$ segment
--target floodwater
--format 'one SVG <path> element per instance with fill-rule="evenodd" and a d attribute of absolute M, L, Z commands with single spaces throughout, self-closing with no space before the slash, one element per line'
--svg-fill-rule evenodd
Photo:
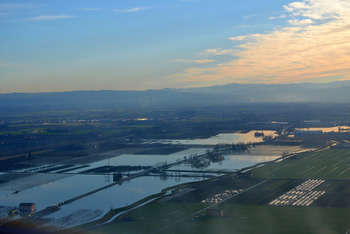
<path fill-rule="evenodd" d="M 209 166 L 202 168 L 194 168 L 190 166 L 192 165 L 187 164 L 183 164 L 170 168 L 176 170 L 214 170 L 233 171 L 252 166 L 256 164 L 271 161 L 279 158 L 282 154 L 286 153 L 290 153 L 297 152 L 305 150 L 305 149 L 298 146 L 285 146 L 263 145 L 259 145 L 243 153 L 239 153 L 235 154 L 225 155 L 223 160 L 219 162 L 211 162 Z"/>
<path fill-rule="evenodd" d="M 53 219 L 50 223 L 58 226 L 69 227 L 89 222 L 101 217 L 112 208 L 117 208 L 129 205 L 150 195 L 161 192 L 162 189 L 180 184 L 202 180 L 204 178 L 178 178 L 170 177 L 166 178 L 146 176 L 141 177 L 125 182 L 121 185 L 115 185 L 106 189 L 78 200 L 66 205 L 62 206 L 60 210 L 46 217 Z M 13 193 L 13 191 L 4 191 L 0 189 L 0 206 L 9 207 L 16 207 L 23 202 L 34 202 L 38 211 L 80 195 L 112 183 L 113 181 L 112 175 L 74 175 L 45 184 L 40 185 L 23 191 L 18 193 Z M 40 176 L 46 176 L 44 173 Z"/>
<path fill-rule="evenodd" d="M 105 177 L 100 175 L 75 175 L 71 176 L 27 189 L 18 193 L 12 193 L 15 191 L 5 191 L 0 186 L 0 197 L 1 205 L 8 206 L 18 206 L 22 202 L 32 202 L 36 203 L 37 210 L 43 209 L 47 207 L 72 198 L 81 194 L 85 193 L 103 186 L 109 184 Z M 45 174 L 40 174 L 41 177 L 45 177 Z"/>
<path fill-rule="evenodd" d="M 16 207 L 23 202 L 34 202 L 38 211 L 50 206 L 60 203 L 96 189 L 113 183 L 113 179 L 111 175 L 56 174 L 52 173 L 47 174 L 42 173 L 23 177 L 0 185 L 0 206 L 11 207 Z M 67 205 L 63 206 L 61 210 L 51 216 L 60 218 L 52 221 L 56 224 L 63 226 L 70 226 L 88 222 L 99 217 L 112 208 L 118 208 L 122 206 L 129 205 L 149 195 L 160 192 L 164 188 L 188 182 L 198 181 L 201 178 L 168 178 L 165 180 L 158 177 L 140 177 L 121 185 L 117 185 L 84 198 Z M 160 163 L 171 163 L 182 159 L 186 156 L 196 155 L 205 153 L 207 149 L 194 148 L 193 148 L 167 155 L 135 155 L 127 154 L 108 159 L 95 162 L 90 164 L 86 167 L 78 169 L 74 169 L 75 165 L 69 173 L 78 173 L 90 169 L 108 165 L 119 166 L 125 165 L 136 166 L 154 166 Z M 43 169 L 51 168 L 58 165 L 45 165 L 41 167 L 26 169 L 33 172 Z M 80 211 L 84 208 L 84 212 Z"/>
<path fill-rule="evenodd" d="M 263 131 L 259 130 L 253 130 L 246 133 L 237 132 L 235 133 L 221 133 L 215 136 L 209 138 L 201 139 L 187 139 L 165 140 L 160 140 L 152 141 L 156 143 L 172 144 L 195 145 L 206 145 L 227 144 L 250 143 L 256 143 L 263 142 L 264 140 L 262 136 L 255 136 L 255 133 L 261 133 L 263 132 L 265 137 L 266 136 L 276 137 L 278 136 L 276 131 L 264 130 Z"/>
<path fill-rule="evenodd" d="M 72 198 L 79 195 L 109 184 L 113 182 L 109 175 L 81 175 L 53 174 L 35 174 L 11 181 L 0 185 L 0 205 L 11 206 L 18 206 L 19 203 L 24 202 L 33 202 L 37 204 L 37 209 L 39 210 L 44 208 Z M 157 164 L 166 162 L 169 163 L 182 159 L 187 156 L 205 153 L 207 149 L 194 148 L 167 155 L 127 155 L 127 154 L 104 160 L 92 163 L 87 167 L 69 171 L 69 173 L 78 173 L 90 169 L 108 165 L 119 166 L 125 165 L 136 166 L 153 166 Z M 20 191 L 17 193 L 13 193 L 16 191 Z M 30 170 L 36 170 L 34 168 Z"/>
<path fill-rule="evenodd" d="M 206 149 L 200 148 L 191 148 L 186 150 L 167 155 L 144 155 L 126 154 L 103 160 L 93 163 L 91 163 L 89 167 L 84 168 L 75 170 L 69 172 L 74 173 L 80 172 L 94 168 L 110 165 L 111 166 L 123 166 L 127 165 L 132 166 L 154 166 L 161 163 L 170 163 L 174 162 L 178 160 L 183 160 L 185 156 L 189 157 L 187 156 L 202 154 L 206 152 Z"/>
<path fill-rule="evenodd" d="M 333 132 L 337 133 L 342 132 L 350 132 L 350 126 L 337 126 L 333 127 L 327 127 L 311 128 L 296 128 L 296 130 L 301 131 L 322 131 L 324 133 L 328 133 Z"/>
<path fill-rule="evenodd" d="M 196 168 L 190 167 L 192 166 L 188 164 L 184 164 L 173 167 L 170 169 L 177 170 L 199 170 L 197 171 L 206 170 L 212 170 L 233 171 L 255 165 L 255 164 L 274 160 L 275 159 L 279 158 L 279 156 L 261 156 L 239 155 L 226 155 L 225 157 L 224 155 L 224 160 L 219 162 L 211 162 L 209 166 L 208 167 L 200 168 Z"/>
<path fill-rule="evenodd" d="M 119 208 L 131 204 L 148 196 L 159 192 L 165 188 L 185 183 L 203 180 L 203 178 L 193 177 L 179 178 L 181 177 L 158 177 L 144 176 L 126 182 L 121 185 L 116 185 L 63 206 L 60 210 L 46 217 L 52 219 L 50 223 L 57 226 L 65 227 L 69 227 L 78 225 L 92 221 L 101 217 L 111 209 Z M 16 207 L 22 202 L 35 202 L 37 210 L 41 210 L 47 207 L 70 199 L 93 190 L 112 183 L 113 181 L 112 175 L 73 175 L 51 174 L 38 174 L 33 176 L 39 176 L 43 178 L 57 175 L 57 180 L 52 180 L 16 193 L 15 187 L 8 187 L 5 191 L 6 184 L 0 185 L 0 206 L 11 207 Z M 223 161 L 217 163 L 213 163 L 205 170 L 227 170 L 231 171 L 254 165 L 261 162 L 270 161 L 278 157 L 284 152 L 296 151 L 301 148 L 295 147 L 271 146 L 258 146 L 245 153 L 227 155 Z M 168 155 L 123 155 L 89 164 L 89 167 L 78 170 L 85 170 L 107 165 L 125 165 L 152 166 L 165 161 L 169 163 L 182 159 L 187 156 L 205 153 L 207 149 L 201 148 L 194 148 Z M 180 165 L 170 169 L 191 169 L 190 165 Z M 23 177 L 23 183 L 29 183 L 30 178 L 34 179 L 38 177 Z M 20 179 L 15 183 L 21 183 Z"/>
<path fill-rule="evenodd" d="M 158 177 L 150 177 L 146 176 L 144 177 L 140 177 L 120 185 L 116 185 L 107 189 L 91 195 L 80 200 L 78 200 L 70 204 L 64 206 L 58 211 L 46 217 L 53 219 L 51 223 L 57 226 L 62 226 L 66 227 L 79 225 L 82 222 L 88 222 L 103 216 L 107 212 L 112 209 L 123 207 L 134 203 L 150 195 L 158 193 L 163 189 L 177 185 L 190 182 L 199 181 L 199 178 L 178 178 L 170 177 L 165 180 Z M 78 212 L 84 212 L 91 218 L 89 220 L 76 219 L 70 215 Z M 94 216 L 88 214 L 98 214 Z"/>

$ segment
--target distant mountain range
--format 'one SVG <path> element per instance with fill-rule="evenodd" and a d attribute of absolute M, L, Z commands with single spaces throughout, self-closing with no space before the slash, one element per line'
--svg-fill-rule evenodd
<path fill-rule="evenodd" d="M 0 94 L 0 112 L 13 111 L 33 111 L 70 109 L 111 108 L 151 108 L 204 106 L 223 105 L 242 103 L 350 103 L 350 81 L 337 82 L 317 84 L 313 83 L 272 85 L 264 84 L 231 84 L 220 86 L 205 87 L 199 88 L 175 89 L 149 90 L 141 91 L 79 91 L 63 92 L 41 93 L 20 93 Z"/>

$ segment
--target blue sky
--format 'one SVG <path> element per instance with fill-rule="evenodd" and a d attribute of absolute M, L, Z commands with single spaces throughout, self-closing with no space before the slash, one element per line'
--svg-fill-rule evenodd
<path fill-rule="evenodd" d="M 241 83 L 276 83 L 270 78 L 264 77 L 260 80 L 256 74 L 248 74 L 245 78 L 243 67 L 237 67 L 237 61 L 246 58 L 260 46 L 267 48 L 266 37 L 276 32 L 284 32 L 313 18 L 309 15 L 302 14 L 303 10 L 313 8 L 312 0 L 299 1 L 293 5 L 293 1 L 279 0 L 270 1 L 252 0 L 141 0 L 127 0 L 123 1 L 109 0 L 70 0 L 30 1 L 0 0 L 0 92 L 41 92 L 48 91 L 118 89 L 147 89 L 203 86 L 236 82 Z M 345 75 L 336 73 L 323 78 L 320 80 L 346 79 Z M 251 42 L 251 38 L 239 38 L 253 35 L 264 35 Z M 307 8 L 298 6 L 305 2 L 311 5 Z M 282 83 L 295 82 L 286 78 Z M 325 22 L 314 23 L 313 28 Z M 260 70 L 258 65 L 252 69 Z M 235 76 L 237 70 L 240 76 Z M 317 79 L 316 74 L 312 79 Z"/>

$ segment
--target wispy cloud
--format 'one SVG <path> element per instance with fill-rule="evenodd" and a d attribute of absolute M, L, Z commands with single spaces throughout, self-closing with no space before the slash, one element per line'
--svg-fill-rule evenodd
<path fill-rule="evenodd" d="M 299 0 L 284 6 L 287 26 L 281 27 L 268 33 L 243 35 L 228 38 L 235 42 L 234 47 L 223 50 L 209 49 L 205 52 L 218 56 L 219 52 L 232 50 L 234 58 L 230 61 L 207 68 L 199 67 L 188 68 L 184 72 L 174 75 L 179 79 L 190 82 L 204 84 L 237 82 L 246 83 L 290 83 L 321 80 L 325 81 L 340 80 L 350 80 L 350 1 L 346 0 Z"/>
<path fill-rule="evenodd" d="M 196 59 L 192 60 L 188 59 L 176 59 L 175 62 L 184 63 L 189 63 L 202 64 L 215 63 L 216 61 L 212 59 Z"/>
<path fill-rule="evenodd" d="M 314 21 L 310 19 L 304 19 L 300 20 L 295 19 L 287 21 L 290 23 L 288 24 L 299 26 L 306 25 L 314 23 Z"/>
<path fill-rule="evenodd" d="M 199 54 L 203 56 L 212 56 L 229 55 L 234 55 L 237 51 L 238 50 L 230 49 L 208 49 Z"/>
<path fill-rule="evenodd" d="M 122 13 L 133 13 L 143 11 L 149 8 L 145 7 L 135 7 L 133 8 L 119 9 L 115 9 L 115 12 Z"/>
<path fill-rule="evenodd" d="M 237 36 L 233 37 L 230 37 L 229 40 L 234 41 L 242 41 L 248 38 L 246 37 L 248 36 Z"/>
<path fill-rule="evenodd" d="M 42 15 L 34 17 L 28 19 L 28 20 L 33 21 L 48 21 L 61 20 L 74 18 L 74 16 L 68 15 Z"/>
<path fill-rule="evenodd" d="M 256 14 L 249 14 L 251 15 L 247 15 L 243 16 L 243 19 L 247 20 L 258 17 L 260 15 Z"/>
<path fill-rule="evenodd" d="M 92 12 L 99 11 L 102 9 L 100 8 L 81 8 L 80 10 L 88 12 Z"/>

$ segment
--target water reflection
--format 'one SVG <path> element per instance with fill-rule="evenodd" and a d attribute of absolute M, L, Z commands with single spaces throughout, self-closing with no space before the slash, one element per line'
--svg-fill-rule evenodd
<path fill-rule="evenodd" d="M 294 130 L 299 131 L 322 131 L 324 133 L 328 133 L 333 132 L 337 133 L 342 132 L 350 132 L 350 126 L 337 126 L 333 127 L 327 127 L 311 128 L 297 128 Z"/>
<path fill-rule="evenodd" d="M 32 202 L 36 203 L 36 208 L 39 210 L 66 200 L 105 185 L 109 183 L 104 176 L 96 175 L 75 175 L 44 184 L 16 193 L 12 191 L 8 191 L 0 190 L 0 197 L 1 205 L 10 206 L 18 206 L 19 203 L 24 202 Z M 46 176 L 42 174 L 41 176 Z"/>
<path fill-rule="evenodd" d="M 129 166 L 155 166 L 156 164 L 168 162 L 169 163 L 175 162 L 177 160 L 182 160 L 185 156 L 201 154 L 205 153 L 207 149 L 199 148 L 193 148 L 168 155 L 144 155 L 126 154 L 103 160 L 93 163 L 91 163 L 89 167 L 77 170 L 70 171 L 76 173 L 88 170 L 94 168 L 105 166 L 109 165 L 114 166 L 128 165 Z"/>
<path fill-rule="evenodd" d="M 172 144 L 197 145 L 206 145 L 227 144 L 250 143 L 256 143 L 263 142 L 264 140 L 264 136 L 267 137 L 277 137 L 278 135 L 276 131 L 264 130 L 263 131 L 259 130 L 253 130 L 246 133 L 239 132 L 235 133 L 221 133 L 215 136 L 209 138 L 203 139 L 192 139 L 170 140 L 163 140 L 153 141 L 157 143 Z"/>
<path fill-rule="evenodd" d="M 267 145 L 258 145 L 258 146 L 251 148 L 247 151 L 242 153 L 234 153 L 223 156 L 221 160 L 216 161 L 203 159 L 207 161 L 198 164 L 203 165 L 200 167 L 195 166 L 197 165 L 191 164 L 183 164 L 170 168 L 176 170 L 195 170 L 199 171 L 203 170 L 217 170 L 234 171 L 260 163 L 274 160 L 280 157 L 281 155 L 286 154 L 311 150 L 311 148 L 303 148 L 299 146 L 289 146 Z"/>
<path fill-rule="evenodd" d="M 202 180 L 199 178 L 174 178 L 170 177 L 165 180 L 158 177 L 140 177 L 122 184 L 121 186 L 117 185 L 109 188 L 62 207 L 58 212 L 54 213 L 46 217 L 53 219 L 51 223 L 57 226 L 62 226 L 66 227 L 73 226 L 101 217 L 111 209 L 122 207 L 132 204 L 150 195 L 158 193 L 163 189 L 184 183 Z M 79 212 L 81 216 L 74 217 L 70 215 Z M 90 220 L 83 219 L 89 216 Z M 99 214 L 94 216 L 93 214 Z"/>
<path fill-rule="evenodd" d="M 208 163 L 205 167 L 196 167 L 190 164 L 182 164 L 171 168 L 171 169 L 178 170 L 196 170 L 200 171 L 204 169 L 207 170 L 215 170 L 234 171 L 243 168 L 255 165 L 255 164 L 263 162 L 271 161 L 280 157 L 280 156 L 272 156 L 267 155 L 263 156 L 255 156 L 243 154 L 242 155 L 238 155 L 234 154 L 236 155 L 226 155 L 222 161 L 216 162 L 212 162 Z"/>

